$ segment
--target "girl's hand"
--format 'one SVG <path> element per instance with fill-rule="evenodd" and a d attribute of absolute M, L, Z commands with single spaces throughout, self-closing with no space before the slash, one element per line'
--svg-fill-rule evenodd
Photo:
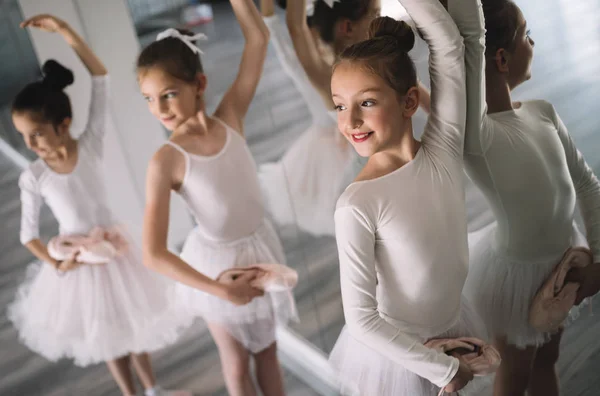
<path fill-rule="evenodd" d="M 57 32 L 64 28 L 68 26 L 66 22 L 52 15 L 46 14 L 40 14 L 26 20 L 21 23 L 20 26 L 22 28 L 30 27 L 34 27 L 46 32 Z"/>
<path fill-rule="evenodd" d="M 255 298 L 264 295 L 264 292 L 251 286 L 251 282 L 255 279 L 258 273 L 257 271 L 246 271 L 246 273 L 242 274 L 227 284 L 227 290 L 226 294 L 227 300 L 234 304 L 239 306 L 248 304 Z"/>
<path fill-rule="evenodd" d="M 579 305 L 585 298 L 593 296 L 600 291 L 600 263 L 595 263 L 583 268 L 574 268 L 569 271 L 566 276 L 565 283 L 571 282 L 580 284 L 575 303 L 575 305 Z"/>
<path fill-rule="evenodd" d="M 451 381 L 444 389 L 445 392 L 452 393 L 457 392 L 463 388 L 472 380 L 474 376 L 472 372 L 468 366 L 464 362 L 460 361 L 459 370 Z"/>
<path fill-rule="evenodd" d="M 83 263 L 77 261 L 78 253 L 74 255 L 74 256 L 67 260 L 60 262 L 57 268 L 58 271 L 64 273 L 71 271 L 77 268 L 83 264 Z"/>

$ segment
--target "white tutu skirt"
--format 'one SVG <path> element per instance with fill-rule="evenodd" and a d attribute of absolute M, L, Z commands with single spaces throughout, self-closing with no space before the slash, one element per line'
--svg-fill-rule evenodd
<path fill-rule="evenodd" d="M 203 317 L 207 322 L 217 323 L 223 327 L 247 349 L 254 354 L 270 346 L 275 340 L 275 324 L 286 324 L 291 320 L 297 320 L 297 311 L 292 292 L 272 292 L 254 299 L 247 305 L 237 306 L 228 301 L 182 284 L 176 284 L 176 303 L 191 317 Z M 236 241 L 223 243 L 207 241 L 196 229 L 191 232 L 185 243 L 180 257 L 198 271 L 215 280 L 221 272 L 227 269 L 262 263 L 274 263 L 285 264 L 284 252 L 277 235 L 271 224 L 267 220 L 250 236 Z"/>
<path fill-rule="evenodd" d="M 377 396 L 437 396 L 440 389 L 429 381 L 417 375 L 404 366 L 394 362 L 390 359 L 352 337 L 345 326 L 344 327 L 331 353 L 329 360 L 336 373 L 344 395 Z M 473 309 L 468 307 L 467 301 L 463 298 L 460 317 L 450 329 L 441 334 L 423 338 L 423 342 L 433 338 L 446 338 L 464 336 L 472 336 L 485 340 L 485 331 L 479 318 Z M 494 375 L 482 377 L 477 377 L 459 392 L 461 396 L 486 396 L 492 394 Z"/>
<path fill-rule="evenodd" d="M 506 336 L 508 343 L 523 348 L 530 346 L 541 346 L 549 341 L 552 334 L 537 331 L 529 325 L 529 310 L 534 297 L 542 285 L 562 258 L 562 254 L 551 257 L 543 257 L 538 260 L 525 260 L 512 258 L 493 249 L 496 227 L 496 222 L 478 231 L 469 235 L 470 255 L 470 265 L 466 283 L 463 291 L 482 319 L 490 336 Z M 586 239 L 573 224 L 573 246 L 587 246 Z M 572 309 L 568 318 L 564 324 L 566 326 L 576 319 L 583 304 Z"/>
<path fill-rule="evenodd" d="M 127 254 L 103 265 L 84 265 L 61 276 L 50 264 L 35 262 L 27 268 L 26 278 L 18 290 L 15 300 L 8 308 L 8 316 L 18 331 L 21 341 L 32 350 L 53 362 L 61 358 L 73 358 L 76 365 L 83 366 L 113 359 L 132 353 L 151 352 L 174 343 L 192 321 L 173 309 L 174 283 L 166 281 L 143 266 L 140 252 L 129 237 L 130 247 Z"/>
<path fill-rule="evenodd" d="M 275 223 L 282 226 L 296 224 L 301 230 L 316 235 L 334 235 L 334 225 L 333 216 L 336 203 L 343 190 L 353 179 L 346 179 L 347 169 L 351 164 L 353 148 L 341 135 L 333 122 L 326 126 L 315 124 L 301 135 L 284 155 L 279 162 L 263 164 L 259 169 L 259 179 L 266 203 L 266 207 Z"/>

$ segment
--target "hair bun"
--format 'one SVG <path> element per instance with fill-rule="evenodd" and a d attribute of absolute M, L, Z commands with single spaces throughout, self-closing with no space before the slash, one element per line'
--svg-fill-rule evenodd
<path fill-rule="evenodd" d="M 386 37 L 393 38 L 396 42 L 401 51 L 408 52 L 413 49 L 415 42 L 415 35 L 411 27 L 404 21 L 398 21 L 392 18 L 386 16 L 384 17 L 379 17 L 372 21 L 369 28 L 369 38 L 381 38 Z"/>
<path fill-rule="evenodd" d="M 74 76 L 71 70 L 63 66 L 53 59 L 46 61 L 42 67 L 43 79 L 43 84 L 47 86 L 50 89 L 56 91 L 63 91 L 67 86 L 71 85 L 74 81 Z"/>

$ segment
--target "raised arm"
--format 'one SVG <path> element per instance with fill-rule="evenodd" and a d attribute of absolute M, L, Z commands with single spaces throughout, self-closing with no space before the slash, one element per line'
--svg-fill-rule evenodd
<path fill-rule="evenodd" d="M 327 110 L 333 110 L 335 106 L 332 99 L 330 83 L 332 75 L 331 65 L 324 60 L 312 36 L 306 21 L 306 0 L 287 1 L 286 19 L 289 32 L 291 38 L 295 49 L 296 54 L 310 81 L 314 87 L 319 93 L 323 100 Z"/>
<path fill-rule="evenodd" d="M 21 27 L 34 27 L 47 32 L 54 32 L 59 33 L 72 48 L 92 76 L 92 90 L 87 123 L 83 134 L 80 138 L 84 143 L 90 141 L 92 150 L 97 151 L 101 157 L 103 150 L 102 140 L 105 134 L 108 118 L 108 80 L 106 68 L 95 54 L 77 33 L 64 21 L 54 16 L 46 14 L 42 14 L 33 17 L 21 23 Z"/>
<path fill-rule="evenodd" d="M 245 44 L 237 76 L 216 110 L 215 115 L 236 130 L 243 134 L 243 121 L 253 98 L 262 73 L 267 51 L 269 38 L 269 32 L 252 0 L 230 0 L 234 12 L 242 30 L 245 40 Z"/>
<path fill-rule="evenodd" d="M 270 37 L 279 61 L 283 69 L 292 80 L 296 88 L 302 96 L 314 121 L 321 119 L 329 121 L 330 119 L 326 109 L 319 95 L 310 82 L 296 54 L 288 32 L 279 17 L 272 12 L 269 13 L 270 8 L 268 3 L 273 4 L 273 0 L 261 0 L 264 20 L 270 32 Z"/>
<path fill-rule="evenodd" d="M 374 248 L 375 244 L 374 227 L 357 209 L 350 207 L 337 208 L 335 215 L 335 228 L 340 264 L 340 279 L 344 313 L 349 332 L 354 338 L 418 375 L 427 379 L 439 387 L 445 387 L 452 379 L 460 367 L 457 359 L 425 347 L 421 340 L 404 333 L 381 317 L 377 309 L 376 290 L 377 280 Z"/>
<path fill-rule="evenodd" d="M 46 14 L 41 14 L 28 19 L 21 23 L 21 28 L 30 27 L 34 27 L 47 32 L 54 32 L 58 33 L 62 36 L 69 46 L 71 46 L 82 62 L 86 67 L 92 76 L 101 76 L 107 74 L 107 70 L 100 60 L 78 34 L 64 21 L 52 15 Z"/>
<path fill-rule="evenodd" d="M 414 22 L 430 50 L 429 69 L 431 84 L 431 110 L 424 138 L 447 150 L 457 156 L 462 157 L 464 140 L 466 105 L 465 71 L 464 64 L 464 48 L 462 39 L 456 26 L 439 0 L 399 0 Z"/>
<path fill-rule="evenodd" d="M 487 149 L 491 141 L 491 130 L 485 127 L 487 108 L 486 102 L 485 73 L 486 64 L 485 57 L 485 24 L 481 0 L 448 0 L 448 10 L 463 37 L 465 46 L 465 62 L 467 97 L 467 114 L 465 136 L 465 152 L 469 154 L 483 154 Z"/>

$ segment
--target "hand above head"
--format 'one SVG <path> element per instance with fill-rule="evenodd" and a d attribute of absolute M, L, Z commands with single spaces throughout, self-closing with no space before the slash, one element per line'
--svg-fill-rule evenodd
<path fill-rule="evenodd" d="M 57 32 L 62 29 L 68 26 L 66 22 L 52 15 L 48 14 L 41 14 L 32 17 L 22 22 L 20 25 L 21 28 L 34 27 L 46 32 Z"/>

